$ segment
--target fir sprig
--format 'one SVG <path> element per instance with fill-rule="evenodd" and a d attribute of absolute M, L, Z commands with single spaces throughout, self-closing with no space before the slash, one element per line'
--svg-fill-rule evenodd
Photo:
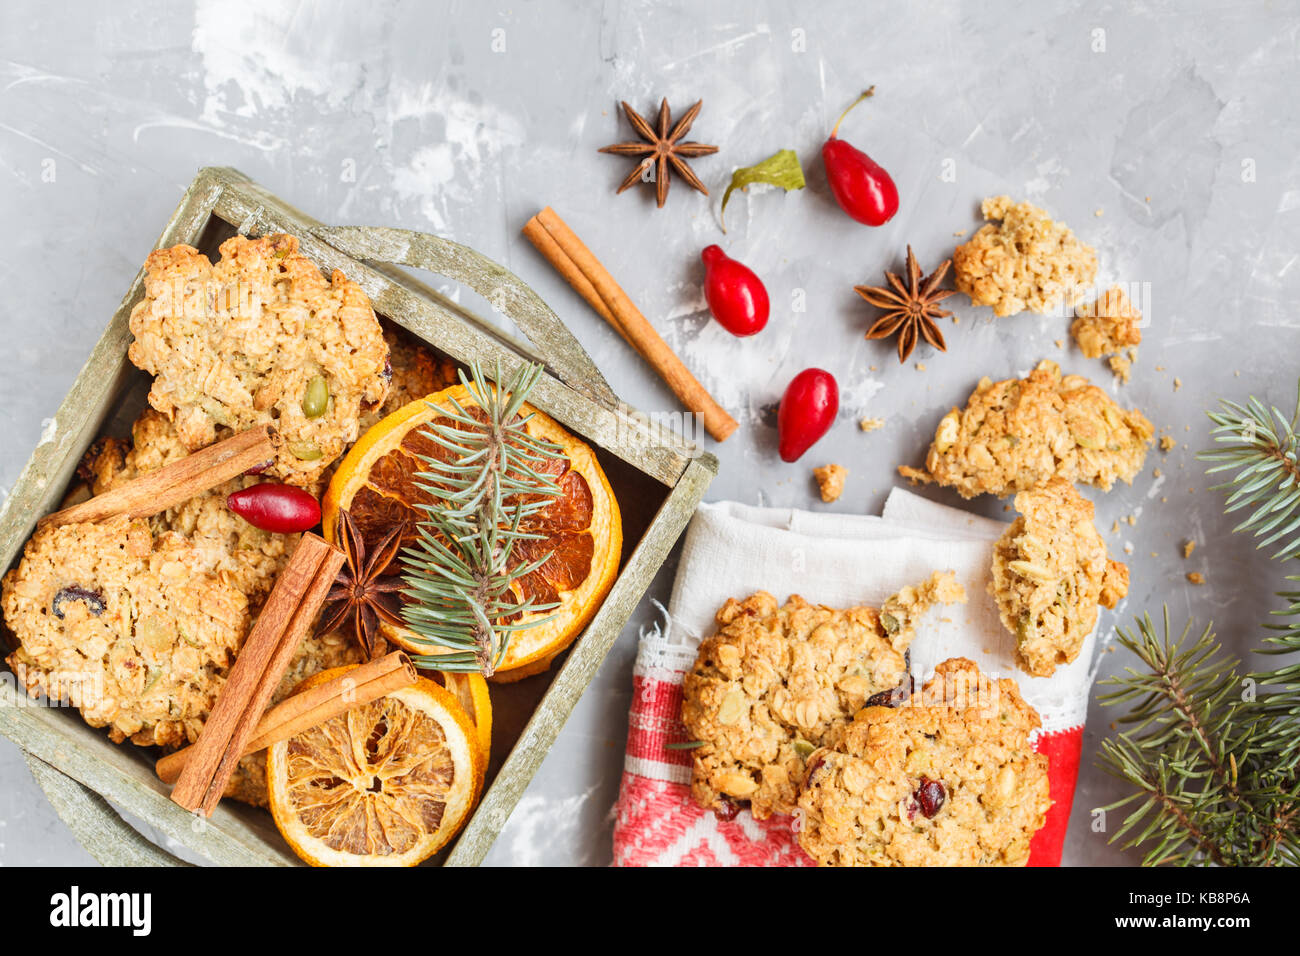
<path fill-rule="evenodd" d="M 447 456 L 420 456 L 426 470 L 416 473 L 416 485 L 436 500 L 419 505 L 425 516 L 418 526 L 416 544 L 403 550 L 405 590 L 402 616 L 407 626 L 431 652 L 414 658 L 416 665 L 446 671 L 492 673 L 505 657 L 514 632 L 546 621 L 532 616 L 525 625 L 517 619 L 555 608 L 516 596 L 516 582 L 546 564 L 551 552 L 528 562 L 515 557 L 518 542 L 543 538 L 526 530 L 527 520 L 546 508 L 562 493 L 559 485 L 543 467 L 563 455 L 561 447 L 528 434 L 530 415 L 521 415 L 524 403 L 543 371 L 541 365 L 525 365 L 503 385 L 490 384 L 475 363 L 468 378 L 462 370 L 460 380 L 472 398 L 468 409 L 454 398 L 434 407 L 439 417 L 420 433 L 447 452 Z M 495 382 L 502 382 L 498 367 Z"/>
<path fill-rule="evenodd" d="M 1138 620 L 1136 632 L 1118 631 L 1119 644 L 1137 656 L 1145 669 L 1126 668 L 1126 675 L 1103 682 L 1118 689 L 1098 698 L 1104 706 L 1128 704 L 1132 708 L 1118 721 L 1127 728 L 1101 744 L 1102 767 L 1136 785 L 1135 792 L 1103 809 L 1108 812 L 1132 807 L 1113 839 L 1124 841 L 1125 848 L 1147 845 L 1144 864 L 1185 864 L 1207 861 L 1222 865 L 1258 864 L 1271 852 L 1263 837 L 1271 817 L 1272 799 L 1257 800 L 1259 793 L 1277 793 L 1271 762 L 1258 749 L 1254 738 L 1263 715 L 1252 708 L 1253 698 L 1234 661 L 1225 658 L 1209 626 L 1192 641 L 1190 622 L 1177 637 L 1170 632 L 1167 608 L 1160 634 L 1148 615 Z"/>
<path fill-rule="evenodd" d="M 1252 396 L 1245 406 L 1223 400 L 1220 411 L 1209 413 L 1216 443 L 1226 447 L 1202 453 L 1199 458 L 1215 463 L 1207 472 L 1213 473 L 1236 469 L 1237 473 L 1215 489 L 1229 491 L 1227 512 L 1253 505 L 1252 513 L 1233 531 L 1251 530 L 1256 537 L 1264 536 L 1257 546 L 1281 545 L 1273 557 L 1286 560 L 1300 553 L 1300 475 L 1300 396 L 1290 419 L 1274 406 L 1267 408 Z M 1252 679 L 1265 687 L 1258 705 L 1271 719 L 1261 733 L 1266 735 L 1283 769 L 1293 773 L 1300 761 L 1300 659 L 1293 658 L 1274 669 L 1252 674 Z M 1290 655 L 1300 650 L 1300 591 L 1291 589 L 1280 592 L 1287 605 L 1270 613 L 1283 621 L 1266 625 L 1273 634 L 1265 638 L 1257 653 L 1265 655 Z M 1300 584 L 1299 575 L 1288 575 L 1285 580 Z"/>
<path fill-rule="evenodd" d="M 1300 554 L 1300 513 L 1300 467 L 1297 463 L 1298 444 L 1297 427 L 1300 422 L 1300 398 L 1295 412 L 1289 420 L 1274 406 L 1269 409 L 1252 396 L 1245 406 L 1222 400 L 1220 411 L 1206 413 L 1215 426 L 1211 433 L 1214 442 L 1222 447 L 1201 453 L 1198 457 L 1214 463 L 1206 472 L 1214 474 L 1236 469 L 1236 475 L 1211 489 L 1229 491 L 1225 511 L 1230 514 L 1249 507 L 1252 511 L 1232 531 L 1250 531 L 1257 537 L 1264 537 L 1256 546 L 1263 548 L 1281 542 L 1281 547 L 1273 557 L 1288 558 Z"/>
<path fill-rule="evenodd" d="M 1162 635 L 1147 616 L 1137 620 L 1137 633 L 1118 631 L 1120 644 L 1136 655 L 1145 668 L 1102 682 L 1118 689 L 1099 698 L 1104 705 L 1130 705 L 1121 722 L 1127 728 L 1101 745 L 1101 766 L 1134 786 L 1134 792 L 1103 810 L 1131 809 L 1113 839 L 1145 848 L 1145 864 L 1298 865 L 1300 858 L 1300 666 L 1293 658 L 1275 669 L 1247 675 L 1222 654 L 1209 626 L 1193 638 L 1190 624 L 1174 639 L 1166 610 Z M 1300 555 L 1300 399 L 1291 418 L 1251 397 L 1245 405 L 1226 401 L 1210 416 L 1216 448 L 1199 456 L 1212 463 L 1210 473 L 1234 472 L 1218 489 L 1227 491 L 1226 512 L 1251 509 L 1233 532 L 1251 531 L 1261 548 L 1277 545 L 1276 559 Z M 1288 606 L 1275 612 L 1287 622 L 1268 626 L 1277 633 L 1264 639 L 1260 654 L 1275 655 L 1300 651 L 1300 590 L 1282 592 Z"/>

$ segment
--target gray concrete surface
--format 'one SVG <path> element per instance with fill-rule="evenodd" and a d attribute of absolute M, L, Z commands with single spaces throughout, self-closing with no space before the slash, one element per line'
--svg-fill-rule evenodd
<path fill-rule="evenodd" d="M 952 250 L 955 232 L 976 228 L 979 199 L 1004 192 L 1042 204 L 1099 250 L 1102 280 L 1149 283 L 1148 326 L 1132 384 L 1118 391 L 1179 443 L 1167 454 L 1154 453 L 1136 484 L 1097 496 L 1100 526 L 1134 513 L 1112 546 L 1131 544 L 1132 595 L 1104 627 L 1167 601 L 1176 620 L 1215 618 L 1225 641 L 1241 654 L 1255 645 L 1283 573 L 1230 528 L 1193 452 L 1207 443 L 1204 410 L 1220 396 L 1257 395 L 1289 411 L 1295 397 L 1300 189 L 1295 7 L 1277 3 L 806 3 L 742 0 L 714 3 L 258 3 L 230 0 L 185 5 L 5 2 L 0 11 L 0 264 L 5 375 L 0 376 L 0 490 L 9 486 L 197 166 L 232 164 L 326 222 L 412 227 L 450 236 L 502 261 L 532 284 L 564 318 L 625 398 L 648 411 L 673 411 L 673 397 L 520 238 L 519 226 L 542 205 L 552 204 L 586 240 L 743 428 L 717 451 L 723 471 L 708 497 L 859 512 L 877 511 L 900 463 L 919 460 L 935 421 L 985 374 L 1005 378 L 1049 357 L 1110 387 L 1110 374 L 1069 347 L 1065 318 L 997 319 L 958 300 L 946 355 L 924 348 L 900 368 L 889 345 L 862 340 L 873 313 L 850 289 L 898 266 L 909 242 L 927 269 Z M 654 616 L 644 603 L 570 721 L 490 857 L 493 863 L 607 864 L 610 856 L 610 811 L 616 795 L 637 631 Z M 675 183 L 666 209 L 656 210 L 649 189 L 613 196 L 628 164 L 595 149 L 630 136 L 617 102 L 652 111 L 665 95 L 676 110 L 705 99 L 693 136 L 722 148 L 694 165 L 714 194 L 708 200 Z M 904 196 L 898 218 L 879 230 L 856 226 L 834 207 L 817 150 L 839 111 L 871 82 L 879 94 L 850 117 L 841 133 L 891 169 Z M 0 741 L 0 865 L 89 861 L 60 824 L 12 747 Z M 832 370 L 844 389 L 841 422 L 801 464 L 782 465 L 763 413 L 795 372 L 812 364 Z M 768 331 L 752 340 L 732 340 L 704 312 L 698 251 L 717 241 L 764 276 L 775 307 Z M 1089 828 L 1087 812 L 1119 792 L 1090 762 L 1111 716 L 1094 708 L 1066 858 L 1072 864 L 1135 863 Z M 717 226 L 717 203 L 731 170 L 786 147 L 798 149 L 810 180 L 805 192 L 734 197 L 725 238 Z M 845 497 L 830 507 L 816 499 L 809 467 L 833 459 L 852 469 Z M 885 418 L 885 430 L 864 436 L 855 424 L 863 414 Z M 1103 674 L 1128 663 L 1118 652 L 1103 657 Z M 1201 547 L 1185 562 L 1178 544 L 1191 536 Z M 999 516 L 1001 503 L 983 499 L 971 508 Z M 672 574 L 667 567 L 653 590 L 664 599 Z M 1184 581 L 1191 569 L 1206 574 L 1202 588 Z"/>

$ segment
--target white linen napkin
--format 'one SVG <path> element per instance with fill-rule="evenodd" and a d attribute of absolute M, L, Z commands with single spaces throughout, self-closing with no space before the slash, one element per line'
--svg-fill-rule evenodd
<path fill-rule="evenodd" d="M 952 570 L 967 592 L 967 605 L 932 609 L 919 627 L 911 648 L 912 671 L 919 684 L 929 678 L 938 662 L 957 656 L 971 658 L 989 676 L 1015 678 L 1026 700 L 1041 713 L 1044 734 L 1080 726 L 1086 714 L 1095 631 L 1088 636 L 1075 663 L 1058 668 L 1051 678 L 1032 678 L 1014 664 L 1014 637 L 1003 627 L 988 588 L 993 545 L 1007 525 L 931 501 L 904 489 L 893 489 L 880 517 L 757 507 L 734 502 L 702 503 L 688 529 L 669 607 L 671 625 L 641 649 L 673 672 L 690 669 L 700 640 L 714 629 L 714 614 L 729 597 L 743 598 L 762 588 L 784 603 L 789 594 L 799 594 L 809 602 L 837 607 L 877 606 L 905 585 L 923 583 L 933 571 Z"/>

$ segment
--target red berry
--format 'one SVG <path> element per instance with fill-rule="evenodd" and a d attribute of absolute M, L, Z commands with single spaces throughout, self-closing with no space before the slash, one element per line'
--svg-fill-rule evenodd
<path fill-rule="evenodd" d="M 299 488 L 275 483 L 260 483 L 230 494 L 227 498 L 227 508 L 257 528 L 275 533 L 293 533 L 309 530 L 320 522 L 321 514 L 319 503 L 311 494 Z"/>
<path fill-rule="evenodd" d="M 893 217 L 899 208 L 899 200 L 897 188 L 889 173 L 865 153 L 836 136 L 839 124 L 853 107 L 872 94 L 868 89 L 840 118 L 822 149 L 823 163 L 831 190 L 841 208 L 854 220 L 872 226 L 880 226 Z"/>
<path fill-rule="evenodd" d="M 942 783 L 922 775 L 920 779 L 920 786 L 912 793 L 912 798 L 918 805 L 921 813 L 928 819 L 933 818 L 939 811 L 946 800 L 947 793 Z"/>
<path fill-rule="evenodd" d="M 741 263 L 727 256 L 717 244 L 706 247 L 700 255 L 706 267 L 704 291 L 711 312 L 720 324 L 734 335 L 741 337 L 752 335 L 762 330 L 766 325 L 770 311 L 768 294 L 762 282 L 754 272 Z"/>
<path fill-rule="evenodd" d="M 714 807 L 714 813 L 717 819 L 722 822 L 728 822 L 734 820 L 738 815 L 742 808 L 742 804 L 722 795 L 719 799 L 719 804 Z"/>
<path fill-rule="evenodd" d="M 818 368 L 809 368 L 796 375 L 785 391 L 778 410 L 779 455 L 785 462 L 794 462 L 829 431 L 838 411 L 839 396 L 837 382 L 830 373 Z"/>

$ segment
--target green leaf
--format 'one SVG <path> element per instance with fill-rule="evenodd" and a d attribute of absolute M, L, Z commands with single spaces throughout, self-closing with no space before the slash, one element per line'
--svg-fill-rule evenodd
<path fill-rule="evenodd" d="M 725 233 L 725 211 L 730 195 L 738 188 L 745 192 L 753 183 L 761 183 L 779 187 L 787 191 L 803 189 L 806 184 L 801 164 L 795 151 L 785 148 L 753 166 L 738 168 L 733 172 L 731 181 L 724 194 L 720 213 L 723 231 Z"/>

